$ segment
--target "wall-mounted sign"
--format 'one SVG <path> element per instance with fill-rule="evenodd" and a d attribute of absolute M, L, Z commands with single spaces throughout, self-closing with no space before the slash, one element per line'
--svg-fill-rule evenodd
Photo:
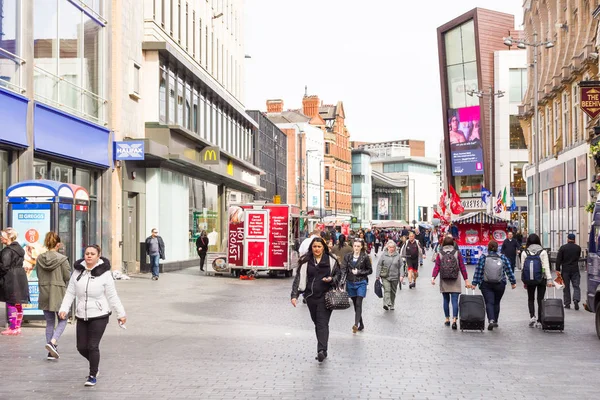
<path fill-rule="evenodd" d="M 201 150 L 200 155 L 200 163 L 208 165 L 219 165 L 220 161 L 220 148 L 216 146 L 207 146 Z"/>
<path fill-rule="evenodd" d="M 485 209 L 486 207 L 481 198 L 475 198 L 473 199 L 465 199 L 461 200 L 461 203 L 465 210 L 474 210 Z"/>
<path fill-rule="evenodd" d="M 144 141 L 126 141 L 128 142 L 120 141 L 115 141 L 114 144 L 114 160 L 131 161 L 139 161 L 144 160 Z"/>
<path fill-rule="evenodd" d="M 580 108 L 591 118 L 597 117 L 600 113 L 600 81 L 581 81 L 580 84 Z"/>

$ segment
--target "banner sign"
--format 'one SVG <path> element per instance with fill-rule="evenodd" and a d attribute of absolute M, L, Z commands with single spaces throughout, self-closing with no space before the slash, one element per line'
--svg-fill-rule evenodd
<path fill-rule="evenodd" d="M 144 141 L 126 141 L 128 142 L 120 141 L 122 142 L 116 141 L 114 144 L 114 160 L 131 161 L 139 161 L 145 159 L 144 146 Z"/>
<path fill-rule="evenodd" d="M 267 224 L 267 212 L 264 210 L 246 210 L 246 215 L 247 227 L 246 238 L 266 238 Z"/>
<path fill-rule="evenodd" d="M 24 261 L 23 266 L 26 272 L 29 284 L 30 300 L 30 304 L 23 304 L 23 312 L 25 316 L 32 315 L 43 315 L 43 311 L 38 309 L 39 292 L 37 274 L 35 268 L 37 257 L 45 251 L 43 244 L 46 233 L 50 231 L 50 217 L 51 213 L 50 204 L 35 204 L 12 204 L 12 225 L 16 232 L 23 238 L 20 242 L 25 251 Z"/>
<path fill-rule="evenodd" d="M 450 151 L 453 176 L 483 175 L 484 171 L 483 166 L 482 133 L 480 126 L 480 106 L 472 106 L 456 109 L 452 109 L 448 110 L 448 138 L 450 145 Z"/>
<path fill-rule="evenodd" d="M 592 119 L 596 117 L 600 114 L 600 87 L 596 86 L 597 87 L 584 86 L 587 82 L 581 82 L 580 87 L 580 108 Z"/>
<path fill-rule="evenodd" d="M 500 246 L 506 238 L 507 224 L 505 223 L 500 223 L 496 224 L 458 224 L 454 225 L 458 228 L 458 233 L 457 244 L 460 246 L 487 246 L 492 239 L 496 241 Z"/>
<path fill-rule="evenodd" d="M 232 266 L 243 266 L 243 251 L 244 229 L 244 217 L 245 219 L 244 210 L 238 206 L 232 206 L 228 208 L 228 213 L 229 221 L 228 219 L 229 229 L 228 245 L 227 256 L 228 264 Z"/>
<path fill-rule="evenodd" d="M 288 206 L 266 206 L 269 211 L 269 240 L 270 244 L 269 253 L 269 259 L 268 266 L 277 268 L 287 266 L 289 246 L 288 237 L 289 227 Z"/>

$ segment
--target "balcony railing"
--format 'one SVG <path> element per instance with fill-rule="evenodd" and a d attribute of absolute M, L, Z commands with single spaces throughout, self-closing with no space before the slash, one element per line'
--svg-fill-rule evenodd
<path fill-rule="evenodd" d="M 20 77 L 21 73 L 20 68 L 25 62 L 25 60 L 3 48 L 0 48 L 0 85 L 10 90 L 23 95 L 26 92 L 24 87 L 21 86 L 21 81 Z M 4 60 L 8 61 L 7 63 L 3 62 Z"/>
<path fill-rule="evenodd" d="M 106 125 L 106 120 L 104 116 L 105 105 L 109 102 L 100 96 L 70 81 L 64 77 L 58 76 L 39 67 L 34 66 L 36 78 L 43 77 L 35 81 L 35 99 L 64 110 L 100 125 Z"/>

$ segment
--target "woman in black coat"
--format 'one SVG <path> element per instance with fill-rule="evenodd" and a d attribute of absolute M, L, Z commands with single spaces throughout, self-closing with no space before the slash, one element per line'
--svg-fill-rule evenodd
<path fill-rule="evenodd" d="M 320 237 L 315 237 L 310 244 L 308 252 L 300 258 L 292 288 L 291 297 L 291 304 L 296 308 L 299 294 L 303 293 L 315 328 L 318 344 L 318 351 L 316 359 L 320 362 L 324 361 L 327 356 L 329 332 L 329 322 L 332 311 L 326 308 L 325 301 L 325 294 L 333 287 L 337 287 L 340 281 L 340 269 L 336 258 L 329 253 L 329 249 L 324 239 Z"/>
<path fill-rule="evenodd" d="M 16 240 L 18 234 L 11 228 L 7 228 L 0 232 L 1 242 L 5 246 L 0 253 L 0 302 L 6 302 L 8 311 L 9 324 L 9 328 L 1 332 L 2 335 L 20 335 L 23 316 L 22 304 L 30 301 L 27 276 L 23 266 L 25 252 Z"/>
<path fill-rule="evenodd" d="M 204 271 L 204 266 L 208 249 L 209 244 L 209 240 L 208 238 L 205 230 L 203 230 L 198 238 L 197 237 L 196 244 L 197 252 L 200 258 L 200 271 Z"/>
<path fill-rule="evenodd" d="M 365 242 L 361 239 L 356 238 L 353 242 L 352 247 L 353 251 L 346 254 L 343 259 L 341 267 L 342 275 L 342 283 L 346 281 L 346 288 L 348 295 L 352 300 L 355 312 L 355 322 L 352 328 L 353 333 L 364 330 L 364 325 L 362 317 L 362 304 L 364 297 L 366 297 L 368 282 L 368 275 L 372 274 L 373 270 L 370 257 L 366 252 Z"/>

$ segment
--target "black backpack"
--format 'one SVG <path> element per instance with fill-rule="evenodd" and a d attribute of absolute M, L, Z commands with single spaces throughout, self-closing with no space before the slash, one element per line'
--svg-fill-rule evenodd
<path fill-rule="evenodd" d="M 445 250 L 440 251 L 440 275 L 441 279 L 457 279 L 459 274 L 459 265 L 458 260 L 456 254 L 457 250 L 455 249 L 449 252 L 443 251 Z"/>

